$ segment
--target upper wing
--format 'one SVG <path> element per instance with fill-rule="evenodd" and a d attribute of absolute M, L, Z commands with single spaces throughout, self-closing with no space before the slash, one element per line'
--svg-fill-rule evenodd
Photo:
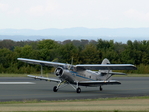
<path fill-rule="evenodd" d="M 63 63 L 53 62 L 48 61 L 44 61 L 31 59 L 22 58 L 18 58 L 16 59 L 27 63 L 34 64 L 42 65 L 49 66 L 57 67 L 58 66 L 65 66 L 67 64 Z"/>
<path fill-rule="evenodd" d="M 80 64 L 75 66 L 78 68 L 84 69 L 95 70 L 136 70 L 137 69 L 134 65 L 130 64 Z"/>
<path fill-rule="evenodd" d="M 137 69 L 134 65 L 130 64 L 79 64 L 75 66 L 78 68 L 83 69 L 98 70 L 135 70 Z M 66 66 L 66 65 L 65 63 L 61 63 L 55 62 L 45 61 L 30 59 L 22 58 L 18 58 L 18 60 L 28 63 L 33 64 L 35 64 L 49 66 L 57 67 L 58 66 Z"/>
<path fill-rule="evenodd" d="M 54 78 L 50 78 L 38 76 L 30 75 L 26 75 L 29 77 L 36 79 L 44 80 L 49 81 L 57 82 L 61 82 L 61 80 L 59 79 Z"/>
<path fill-rule="evenodd" d="M 108 85 L 121 84 L 119 81 L 114 80 L 110 80 L 108 81 L 82 81 L 78 82 L 79 85 L 86 86 L 95 86 L 104 85 Z"/>

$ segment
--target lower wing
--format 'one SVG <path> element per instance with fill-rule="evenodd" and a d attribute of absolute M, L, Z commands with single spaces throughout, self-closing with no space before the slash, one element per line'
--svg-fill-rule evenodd
<path fill-rule="evenodd" d="M 114 80 L 111 80 L 107 81 L 81 81 L 77 83 L 81 86 L 96 86 L 94 87 L 104 85 L 109 85 L 122 84 L 118 81 Z"/>
<path fill-rule="evenodd" d="M 53 78 L 49 78 L 40 76 L 28 75 L 27 76 L 31 78 L 43 80 L 48 81 L 57 82 L 61 82 L 61 80 L 59 79 Z"/>
<path fill-rule="evenodd" d="M 78 84 L 80 86 L 96 86 L 94 87 L 104 85 L 108 85 L 121 84 L 119 81 L 114 80 L 111 80 L 107 81 L 79 81 Z M 61 82 L 61 80 L 60 79 L 52 78 L 42 77 L 40 76 L 28 75 L 28 77 L 32 77 L 31 78 L 43 80 L 55 82 Z"/>

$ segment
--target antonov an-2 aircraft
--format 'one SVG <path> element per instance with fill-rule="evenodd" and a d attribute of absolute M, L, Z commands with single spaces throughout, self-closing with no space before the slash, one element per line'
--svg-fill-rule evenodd
<path fill-rule="evenodd" d="M 80 86 L 93 87 L 99 87 L 100 91 L 102 91 L 102 86 L 104 85 L 108 85 L 121 84 L 120 82 L 115 80 L 111 80 L 111 76 L 114 75 L 125 75 L 125 73 L 112 72 L 112 70 L 135 70 L 137 69 L 134 65 L 130 64 L 110 64 L 109 60 L 108 59 L 104 59 L 101 64 L 79 64 L 75 65 L 63 63 L 54 62 L 37 60 L 31 59 L 22 58 L 18 58 L 18 60 L 31 64 L 36 64 L 41 65 L 41 76 L 28 75 L 28 77 L 32 77 L 31 78 L 43 80 L 57 82 L 58 84 L 58 85 L 53 87 L 53 91 L 56 92 L 62 87 L 66 84 L 67 86 L 68 84 L 70 85 L 75 89 L 78 94 L 79 92 L 80 94 L 81 90 Z M 42 74 L 42 66 L 52 66 L 56 68 L 55 71 L 55 75 L 59 78 L 51 78 L 43 77 Z M 94 71 L 92 71 L 90 70 L 94 70 Z M 99 70 L 97 71 L 95 71 L 95 70 Z"/>

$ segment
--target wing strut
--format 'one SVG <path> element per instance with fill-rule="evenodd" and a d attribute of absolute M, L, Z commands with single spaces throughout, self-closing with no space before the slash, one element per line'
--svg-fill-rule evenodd
<path fill-rule="evenodd" d="M 108 73 L 106 74 L 108 74 L 106 78 L 106 81 L 113 75 L 109 74 L 110 70 L 108 66 Z"/>
<path fill-rule="evenodd" d="M 41 64 L 40 63 L 41 67 L 41 77 L 43 77 L 43 65 Z"/>

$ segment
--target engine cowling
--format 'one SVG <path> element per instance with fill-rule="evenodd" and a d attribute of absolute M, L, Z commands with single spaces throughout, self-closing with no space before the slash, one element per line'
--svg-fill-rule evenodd
<path fill-rule="evenodd" d="M 61 77 L 62 76 L 64 72 L 63 68 L 59 67 L 60 68 L 56 68 L 55 73 L 56 76 Z"/>

